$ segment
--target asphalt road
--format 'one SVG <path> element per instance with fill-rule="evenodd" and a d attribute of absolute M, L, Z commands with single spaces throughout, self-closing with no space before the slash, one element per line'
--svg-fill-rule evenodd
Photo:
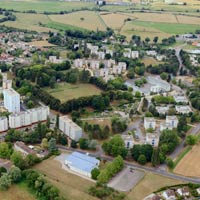
<path fill-rule="evenodd" d="M 154 173 L 160 175 L 170 178 L 171 178 L 187 182 L 198 183 L 198 184 L 200 183 L 200 179 L 198 178 L 191 178 L 180 175 L 174 174 L 166 171 L 159 168 L 148 167 L 146 166 L 142 166 L 138 164 L 134 163 L 132 163 L 125 161 L 125 165 L 129 167 L 131 167 L 138 170 L 142 170 Z M 102 155 L 98 155 L 95 153 L 89 153 L 90 156 L 97 157 L 97 156 L 101 158 L 112 162 L 113 158 L 108 156 Z M 61 150 L 76 151 L 83 153 L 87 153 L 86 152 L 79 150 L 65 147 L 61 146 L 58 146 Z"/>
<path fill-rule="evenodd" d="M 172 159 L 175 159 L 182 151 L 184 147 L 185 140 L 183 140 L 177 147 L 174 151 L 170 156 Z M 196 135 L 197 134 L 200 132 L 200 123 L 198 124 L 194 127 L 189 130 L 188 134 Z"/>

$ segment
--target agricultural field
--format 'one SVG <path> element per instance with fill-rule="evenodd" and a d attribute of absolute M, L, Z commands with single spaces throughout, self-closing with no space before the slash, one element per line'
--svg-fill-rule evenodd
<path fill-rule="evenodd" d="M 185 176 L 196 177 L 200 177 L 200 169 L 199 171 L 200 161 L 199 157 L 200 153 L 200 145 L 195 145 L 180 161 L 174 170 L 174 173 L 180 174 Z"/>
<path fill-rule="evenodd" d="M 55 186 L 60 189 L 61 194 L 68 199 L 78 200 L 82 199 L 83 200 L 97 200 L 97 198 L 90 196 L 87 192 L 88 188 L 93 185 L 94 185 L 94 183 L 90 181 L 70 173 L 63 169 L 62 168 L 62 164 L 58 161 L 53 158 L 49 158 L 51 159 L 46 160 L 39 164 L 34 167 L 34 168 L 38 170 L 45 175 L 46 175 L 47 179 Z"/>
<path fill-rule="evenodd" d="M 162 187 L 166 186 L 179 184 L 183 183 L 183 182 L 173 179 L 168 178 L 148 172 L 144 177 L 128 194 L 128 199 L 131 200 L 140 200 Z"/>
<path fill-rule="evenodd" d="M 37 14 L 19 13 L 15 13 L 17 20 L 15 21 L 9 21 L 2 23 L 5 25 L 11 27 L 30 30 L 41 32 L 47 32 L 53 29 L 48 28 L 44 27 L 43 27 L 39 24 L 45 24 L 49 22 L 50 22 L 48 16 L 41 14 Z"/>
<path fill-rule="evenodd" d="M 126 36 L 129 41 L 133 35 L 139 35 L 142 39 L 146 39 L 144 38 L 148 37 L 152 40 L 155 36 L 157 36 L 159 37 L 159 41 L 164 38 L 166 38 L 170 36 L 172 34 L 165 33 L 157 29 L 150 27 L 141 26 L 133 24 L 133 22 L 127 22 L 123 27 L 120 32 L 121 34 Z M 148 22 L 144 22 L 147 23 L 148 25 Z"/>
<path fill-rule="evenodd" d="M 85 29 L 92 30 L 96 31 L 97 29 L 103 31 L 107 30 L 105 25 L 99 16 L 100 15 L 96 12 L 90 11 L 80 11 L 78 12 L 74 12 L 69 14 L 61 15 L 49 15 L 49 17 L 51 21 L 73 26 L 80 27 Z"/>
<path fill-rule="evenodd" d="M 13 185 L 6 191 L 0 191 L 0 199 L 3 200 L 36 200 L 36 199 L 28 190 L 27 192 L 27 188 L 26 188 L 21 184 L 17 185 Z"/>
<path fill-rule="evenodd" d="M 87 2 L 71 2 L 52 0 L 44 0 L 46 1 L 40 0 L 18 0 L 20 1 L 12 0 L 0 0 L 0 6 L 1 8 L 12 9 L 19 11 L 23 11 L 34 10 L 38 12 L 45 12 L 43 11 L 50 12 L 69 11 L 75 10 L 79 10 L 83 8 L 86 8 L 91 9 L 97 6 L 93 3 Z"/>
<path fill-rule="evenodd" d="M 124 14 L 119 13 L 115 13 L 101 12 L 100 15 L 102 19 L 108 27 L 109 27 L 116 30 L 120 29 L 123 25 L 124 24 L 124 20 L 128 18 L 128 16 Z"/>
<path fill-rule="evenodd" d="M 55 97 L 61 100 L 61 102 L 64 102 L 71 99 L 76 98 L 77 98 L 85 96 L 97 95 L 101 93 L 101 90 L 94 86 L 90 84 L 74 84 L 64 83 L 60 83 L 59 85 L 58 83 L 54 89 L 48 88 L 46 88 L 46 91 Z"/>

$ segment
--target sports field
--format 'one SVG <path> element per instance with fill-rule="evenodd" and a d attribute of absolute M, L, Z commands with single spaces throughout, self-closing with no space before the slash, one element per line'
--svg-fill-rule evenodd
<path fill-rule="evenodd" d="M 148 172 L 140 182 L 132 189 L 128 195 L 128 199 L 131 200 L 140 200 L 157 190 L 162 187 L 167 186 L 179 184 L 183 183 L 183 182 L 173 179 L 168 178 Z"/>
<path fill-rule="evenodd" d="M 94 86 L 90 84 L 73 84 L 65 83 L 61 83 L 56 85 L 56 88 L 52 89 L 50 88 L 46 88 L 46 91 L 55 97 L 61 100 L 61 102 L 64 102 L 71 99 L 86 96 L 96 95 L 101 93 L 101 90 Z"/>
<path fill-rule="evenodd" d="M 97 29 L 103 31 L 107 30 L 106 29 L 106 27 L 99 16 L 98 17 L 98 13 L 93 11 L 80 11 L 78 12 L 74 12 L 69 14 L 61 15 L 49 15 L 49 19 L 54 22 L 62 23 L 63 24 L 70 25 L 86 29 L 96 31 Z"/>
<path fill-rule="evenodd" d="M 50 158 L 35 166 L 36 169 L 43 173 L 52 184 L 59 188 L 61 193 L 66 199 L 73 200 L 97 200 L 97 198 L 90 196 L 87 191 L 90 186 L 94 184 L 94 183 L 90 181 L 73 174 L 70 173 L 63 169 L 62 170 L 62 166 L 60 162 L 52 158 Z"/>
<path fill-rule="evenodd" d="M 174 170 L 175 173 L 180 174 L 185 176 L 196 177 L 200 177 L 200 161 L 199 157 L 200 153 L 200 145 L 195 145 L 180 161 Z"/>

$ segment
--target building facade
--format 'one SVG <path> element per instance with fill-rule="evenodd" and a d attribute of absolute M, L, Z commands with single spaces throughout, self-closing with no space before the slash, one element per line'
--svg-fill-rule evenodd
<path fill-rule="evenodd" d="M 9 112 L 16 113 L 20 112 L 20 97 L 19 93 L 17 93 L 14 89 L 10 88 L 11 89 L 7 89 L 3 90 L 4 100 L 4 106 Z"/>
<path fill-rule="evenodd" d="M 68 116 L 63 116 L 59 117 L 59 129 L 70 138 L 73 140 L 78 141 L 82 136 L 82 128 L 80 127 L 70 119 L 69 120 Z"/>

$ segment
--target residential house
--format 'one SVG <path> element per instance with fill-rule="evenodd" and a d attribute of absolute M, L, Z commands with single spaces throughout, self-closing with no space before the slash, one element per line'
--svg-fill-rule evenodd
<path fill-rule="evenodd" d="M 35 151 L 30 148 L 26 145 L 25 144 L 24 142 L 18 141 L 16 143 L 15 141 L 14 148 L 15 150 L 22 153 L 23 156 L 27 156 L 29 154 L 36 154 Z"/>
<path fill-rule="evenodd" d="M 146 55 L 149 56 L 156 56 L 157 54 L 158 53 L 154 50 L 148 50 L 147 52 L 146 50 Z"/>
<path fill-rule="evenodd" d="M 179 188 L 175 191 L 177 192 L 179 196 L 185 197 L 189 197 L 190 195 L 189 189 L 186 187 L 182 187 L 184 188 Z"/>
<path fill-rule="evenodd" d="M 165 199 L 166 200 L 176 200 L 176 196 L 174 191 L 170 189 L 167 190 L 162 193 L 162 195 Z"/>

